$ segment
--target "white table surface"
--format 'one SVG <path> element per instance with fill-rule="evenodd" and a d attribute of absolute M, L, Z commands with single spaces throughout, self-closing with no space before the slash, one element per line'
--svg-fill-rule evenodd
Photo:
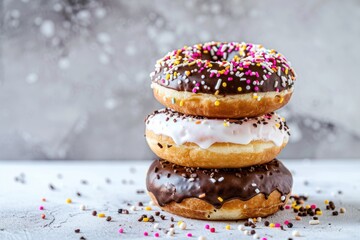
<path fill-rule="evenodd" d="M 192 233 L 193 237 L 188 239 L 196 239 L 201 235 L 209 239 L 253 239 L 252 236 L 247 236 L 237 229 L 238 225 L 244 221 L 214 222 L 186 219 L 162 212 L 166 216 L 166 220 L 162 220 L 157 216 L 154 223 L 137 221 L 142 214 L 153 214 L 160 209 L 154 206 L 152 211 L 146 211 L 138 207 L 138 211 L 131 211 L 127 203 L 134 205 L 141 201 L 147 206 L 150 198 L 145 194 L 137 194 L 136 190 L 145 190 L 145 173 L 151 161 L 119 161 L 115 162 L 101 161 L 92 162 L 86 161 L 67 162 L 63 161 L 41 161 L 33 162 L 1 161 L 0 166 L 0 239 L 79 239 L 82 235 L 87 239 L 153 239 L 154 232 L 160 232 L 160 238 L 169 238 L 162 230 L 154 229 L 154 224 L 158 223 L 160 229 L 168 229 L 171 223 L 170 216 L 175 217 L 175 233 L 174 238 L 187 239 L 186 233 Z M 271 222 L 282 222 L 287 219 L 291 219 L 294 226 L 291 230 L 286 227 L 282 230 L 265 227 L 263 223 L 258 223 L 256 230 L 259 235 L 268 239 L 287 239 L 292 236 L 292 230 L 298 230 L 302 236 L 292 239 L 359 239 L 360 235 L 360 160 L 337 160 L 292 160 L 284 161 L 285 165 L 293 172 L 294 182 L 293 194 L 308 194 L 309 198 L 308 204 L 316 203 L 321 209 L 325 209 L 324 199 L 333 200 L 337 208 L 346 207 L 346 213 L 332 216 L 331 211 L 323 210 L 319 225 L 309 225 L 309 216 L 300 221 L 294 221 L 295 214 L 290 210 L 284 210 L 266 219 Z M 94 209 L 112 217 L 112 221 L 108 222 L 103 218 L 94 217 L 91 213 Z M 180 220 L 186 221 L 188 227 L 185 231 L 177 228 L 176 223 Z M 116 213 L 119 208 L 126 208 L 131 212 L 127 215 Z M 211 233 L 203 227 L 208 224 L 216 228 L 216 233 Z M 13 179 L 19 175 L 24 174 L 24 183 L 17 182 Z M 87 205 L 87 210 L 83 211 L 78 208 L 82 204 Z M 68 204 L 64 203 L 66 198 L 71 198 L 74 203 Z M 149 232 L 149 237 L 143 237 L 143 231 Z M 118 233 L 120 226 L 125 230 L 123 234 Z M 82 184 L 80 180 L 88 180 L 88 185 Z M 231 230 L 224 229 L 227 224 L 231 225 Z M 49 188 L 50 183 L 54 185 L 55 191 Z M 46 208 L 42 211 L 38 209 L 40 205 Z M 75 233 L 74 229 L 80 229 L 81 233 Z M 42 202 L 41 198 L 46 198 L 47 202 Z M 46 219 L 40 217 L 44 212 Z M 81 193 L 81 197 L 77 196 L 77 192 Z M 105 180 L 111 179 L 110 184 Z"/>

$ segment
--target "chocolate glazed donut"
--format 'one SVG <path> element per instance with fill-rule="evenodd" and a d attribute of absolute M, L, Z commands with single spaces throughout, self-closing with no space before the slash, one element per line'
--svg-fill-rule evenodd
<path fill-rule="evenodd" d="M 170 52 L 155 65 L 155 71 L 150 75 L 155 98 L 164 105 L 177 111 L 192 115 L 200 115 L 210 117 L 216 117 L 233 118 L 258 116 L 279 109 L 289 101 L 293 90 L 293 86 L 296 79 L 294 70 L 284 56 L 272 49 L 266 49 L 260 45 L 234 42 L 227 43 L 215 42 L 203 43 Z"/>
<path fill-rule="evenodd" d="M 157 160 L 153 162 L 148 171 L 146 183 L 148 191 L 152 199 L 161 207 L 165 210 L 182 216 L 199 219 L 224 220 L 249 218 L 250 217 L 262 217 L 275 213 L 281 206 L 285 204 L 290 194 L 292 186 L 292 176 L 289 170 L 279 161 L 275 159 L 268 163 L 245 168 L 227 169 L 211 169 L 191 168 L 179 166 L 163 160 Z"/>

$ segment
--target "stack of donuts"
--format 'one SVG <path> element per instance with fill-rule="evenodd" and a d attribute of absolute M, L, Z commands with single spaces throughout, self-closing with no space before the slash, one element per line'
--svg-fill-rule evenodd
<path fill-rule="evenodd" d="M 276 157 L 288 142 L 290 134 L 284 118 L 274 112 L 288 103 L 293 91 L 295 73 L 290 64 L 283 55 L 272 49 L 267 49 L 257 44 L 230 42 L 210 42 L 186 47 L 170 52 L 156 63 L 154 72 L 150 74 L 154 96 L 166 108 L 155 111 L 146 118 L 146 139 L 150 148 L 160 158 L 153 162 L 148 171 L 146 181 L 148 193 L 154 202 L 164 210 L 181 216 L 198 219 L 221 220 L 229 220 L 268 216 L 278 211 L 287 201 L 290 195 L 293 181 L 291 173 Z"/>

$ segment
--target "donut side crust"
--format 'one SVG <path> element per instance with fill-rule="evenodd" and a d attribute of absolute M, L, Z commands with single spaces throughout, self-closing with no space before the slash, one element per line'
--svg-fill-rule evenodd
<path fill-rule="evenodd" d="M 188 198 L 179 203 L 172 202 L 160 208 L 166 211 L 180 216 L 194 219 L 211 220 L 234 220 L 269 216 L 277 212 L 281 206 L 284 206 L 290 197 L 290 192 L 286 197 L 285 201 L 281 201 L 281 193 L 275 189 L 266 199 L 263 194 L 259 194 L 252 198 L 246 201 L 235 199 L 225 202 L 220 209 L 216 209 L 210 204 L 203 200 L 196 198 Z M 155 205 L 159 205 L 154 195 L 150 192 L 148 193 Z"/>
<path fill-rule="evenodd" d="M 176 111 L 186 114 L 220 118 L 235 118 L 260 116 L 270 112 L 272 112 L 286 105 L 289 101 L 294 90 L 290 89 L 279 92 L 262 92 L 256 93 L 256 97 L 254 97 L 254 93 L 250 93 L 224 96 L 220 95 L 187 92 L 183 91 L 178 91 L 164 87 L 154 82 L 152 85 L 154 96 L 161 104 Z M 214 105 L 218 102 L 218 106 Z"/>
<path fill-rule="evenodd" d="M 162 135 L 158 135 L 149 130 L 146 130 L 146 139 L 149 146 L 154 153 L 159 157 L 167 160 L 178 165 L 189 167 L 214 168 L 238 168 L 267 163 L 274 159 L 286 145 L 287 141 L 280 146 L 275 145 L 272 141 L 265 141 L 259 140 L 253 141 L 246 145 L 230 143 L 215 143 L 207 149 L 202 149 L 194 143 L 185 143 L 181 145 L 177 145 L 170 137 Z"/>

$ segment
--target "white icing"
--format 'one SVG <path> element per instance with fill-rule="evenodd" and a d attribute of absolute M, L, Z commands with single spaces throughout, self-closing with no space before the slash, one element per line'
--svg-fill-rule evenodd
<path fill-rule="evenodd" d="M 289 139 L 288 129 L 279 129 L 280 123 L 283 122 L 280 116 L 274 113 L 269 119 L 265 116 L 254 118 L 247 118 L 248 121 L 241 124 L 232 123 L 226 120 L 218 119 L 197 119 L 187 115 L 183 115 L 175 112 L 171 118 L 171 112 L 166 113 L 166 109 L 161 109 L 155 115 L 150 115 L 146 122 L 146 129 L 151 131 L 158 135 L 164 135 L 170 137 L 177 145 L 181 145 L 187 142 L 196 144 L 201 148 L 206 149 L 215 143 L 230 143 L 246 145 L 253 141 L 257 140 L 272 141 L 275 145 L 280 146 Z M 261 123 L 259 124 L 256 123 L 260 120 L 265 119 L 269 123 L 265 125 Z M 253 124 L 258 124 L 254 128 Z M 175 118 L 177 122 L 173 122 Z"/>

